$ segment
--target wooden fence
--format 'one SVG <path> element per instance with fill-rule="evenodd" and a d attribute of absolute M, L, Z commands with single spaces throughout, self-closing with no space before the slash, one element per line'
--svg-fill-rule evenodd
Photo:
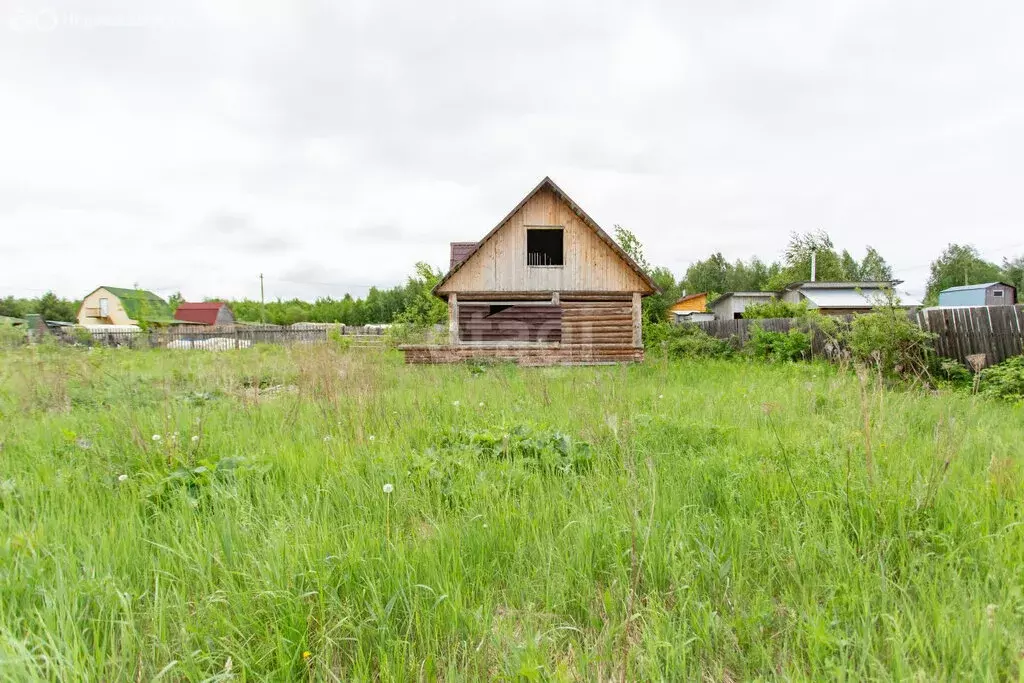
<path fill-rule="evenodd" d="M 967 356 L 985 354 L 985 364 L 992 365 L 1024 352 L 1024 305 L 932 309 L 908 313 L 909 317 L 918 325 L 935 336 L 934 346 L 938 356 L 967 362 Z M 796 319 L 741 319 L 684 323 L 696 325 L 711 336 L 722 339 L 735 338 L 740 345 L 749 342 L 751 327 L 755 324 L 768 331 L 787 332 L 796 324 Z M 814 335 L 812 342 L 812 354 L 816 356 L 826 355 L 831 350 L 824 335 Z M 848 325 L 854 316 L 836 316 L 841 325 Z"/>
<path fill-rule="evenodd" d="M 118 347 L 223 350 L 239 348 L 248 348 L 256 344 L 273 344 L 286 345 L 322 343 L 328 341 L 332 334 L 339 335 L 355 347 L 376 347 L 382 345 L 386 328 L 382 326 L 321 325 L 302 327 L 283 327 L 271 325 L 248 325 L 198 326 L 188 325 L 156 329 L 147 331 L 90 329 L 82 327 L 63 328 L 57 332 L 58 339 L 69 343 Z"/>
<path fill-rule="evenodd" d="M 1014 356 L 1024 353 L 1024 305 L 1010 306 L 998 306 L 933 309 L 917 313 L 916 318 L 919 325 L 935 335 L 935 349 L 939 356 L 956 359 L 966 363 L 967 356 L 985 353 L 987 365 L 995 364 Z"/>

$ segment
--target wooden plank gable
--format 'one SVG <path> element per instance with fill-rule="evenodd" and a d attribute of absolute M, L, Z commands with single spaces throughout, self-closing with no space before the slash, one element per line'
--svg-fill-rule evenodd
<path fill-rule="evenodd" d="M 602 230 L 547 177 L 497 226 L 481 241 L 475 251 L 461 263 L 455 266 L 434 290 L 440 296 L 462 292 L 637 292 L 648 294 L 657 291 L 653 283 L 606 233 Z M 531 266 L 527 264 L 527 231 L 532 228 L 562 228 L 563 234 L 564 264 L 560 266 Z"/>

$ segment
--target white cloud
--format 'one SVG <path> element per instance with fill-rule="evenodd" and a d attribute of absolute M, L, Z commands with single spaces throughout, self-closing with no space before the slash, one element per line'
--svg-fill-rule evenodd
<path fill-rule="evenodd" d="M 400 282 L 418 259 L 445 265 L 448 241 L 482 236 L 542 176 L 551 175 L 604 225 L 626 224 L 643 238 L 653 259 L 681 273 L 689 262 L 719 249 L 728 257 L 775 257 L 791 230 L 825 229 L 856 255 L 873 244 L 919 292 L 930 262 L 949 241 L 973 241 L 990 258 L 1024 250 L 1019 192 L 1023 151 L 1024 9 L 1005 2 L 828 2 L 548 3 L 280 2 L 246 2 L 39 4 L 31 1 L 0 11 L 0 235 L 6 253 L 0 293 L 30 294 L 47 288 L 78 297 L 101 282 L 183 290 L 189 297 L 257 295 L 259 272 L 266 273 L 269 296 L 313 296 Z M 237 218 L 232 235 L 214 230 L 226 216 Z"/>

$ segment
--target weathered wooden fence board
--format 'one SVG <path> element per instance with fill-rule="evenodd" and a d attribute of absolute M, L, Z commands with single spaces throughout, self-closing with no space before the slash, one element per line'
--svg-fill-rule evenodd
<path fill-rule="evenodd" d="M 911 314 L 911 318 L 918 326 L 935 335 L 934 347 L 938 356 L 966 362 L 967 356 L 984 353 L 988 366 L 1024 353 L 1024 305 L 962 308 L 929 309 Z M 699 327 L 710 335 L 722 339 L 736 338 L 738 343 L 745 344 L 749 341 L 751 327 L 756 324 L 769 331 L 788 332 L 795 323 L 795 319 L 741 319 L 688 323 Z M 821 335 L 815 335 L 812 345 L 812 353 L 816 356 L 825 355 L 827 340 Z M 837 318 L 848 325 L 853 317 L 848 315 Z"/>

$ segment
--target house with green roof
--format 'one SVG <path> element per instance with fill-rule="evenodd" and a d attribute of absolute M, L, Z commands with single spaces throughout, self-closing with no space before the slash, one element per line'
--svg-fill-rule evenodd
<path fill-rule="evenodd" d="M 79 325 L 138 325 L 142 323 L 164 325 L 177 324 L 168 303 L 153 293 L 146 290 L 101 286 L 85 297 L 79 310 L 77 319 Z"/>

